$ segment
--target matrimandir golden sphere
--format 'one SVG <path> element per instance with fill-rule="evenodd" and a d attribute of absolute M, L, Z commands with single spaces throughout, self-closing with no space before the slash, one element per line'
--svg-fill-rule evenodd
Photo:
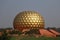
<path fill-rule="evenodd" d="M 44 20 L 40 13 L 33 11 L 25 11 L 21 12 L 18 14 L 17 15 L 14 19 L 13 23 L 14 29 L 20 30 L 27 29 L 37 29 L 44 28 Z"/>

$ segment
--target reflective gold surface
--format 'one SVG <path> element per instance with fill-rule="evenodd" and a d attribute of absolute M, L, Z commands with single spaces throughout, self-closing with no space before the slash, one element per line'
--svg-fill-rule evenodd
<path fill-rule="evenodd" d="M 44 28 L 44 20 L 42 16 L 37 12 L 33 11 L 24 11 L 22 12 L 21 12 L 16 16 L 14 20 L 13 25 L 15 29 L 19 29 L 30 28 L 34 29 L 35 27 L 35 29 L 38 28 Z"/>

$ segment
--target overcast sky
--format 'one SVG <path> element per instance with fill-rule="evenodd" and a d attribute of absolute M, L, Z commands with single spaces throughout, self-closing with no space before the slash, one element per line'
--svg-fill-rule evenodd
<path fill-rule="evenodd" d="M 44 17 L 45 21 L 45 27 L 60 27 L 60 0 L 0 0 L 0 28 L 13 27 L 13 22 L 14 18 L 19 12 L 27 10 L 33 10 L 38 12 Z"/>

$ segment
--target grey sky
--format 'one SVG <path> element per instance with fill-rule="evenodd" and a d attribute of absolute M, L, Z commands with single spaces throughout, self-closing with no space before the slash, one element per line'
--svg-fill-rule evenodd
<path fill-rule="evenodd" d="M 14 18 L 18 13 L 19 12 L 26 10 L 34 10 L 38 12 L 44 17 L 45 21 L 45 27 L 60 27 L 60 0 L 0 0 L 0 28 L 13 27 L 13 22 Z"/>

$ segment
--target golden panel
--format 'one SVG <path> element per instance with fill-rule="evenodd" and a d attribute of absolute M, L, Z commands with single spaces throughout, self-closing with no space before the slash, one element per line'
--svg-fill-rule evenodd
<path fill-rule="evenodd" d="M 27 27 L 31 28 L 32 26 L 32 29 L 36 27 L 37 28 L 42 28 L 40 27 L 44 28 L 44 20 L 42 16 L 37 12 L 33 11 L 22 11 L 24 12 L 20 12 L 15 18 L 13 24 L 14 28 L 17 29 L 17 28 L 15 27 L 20 27 L 18 29 L 21 29 L 21 27 L 26 28 L 24 27 L 28 28 Z"/>

